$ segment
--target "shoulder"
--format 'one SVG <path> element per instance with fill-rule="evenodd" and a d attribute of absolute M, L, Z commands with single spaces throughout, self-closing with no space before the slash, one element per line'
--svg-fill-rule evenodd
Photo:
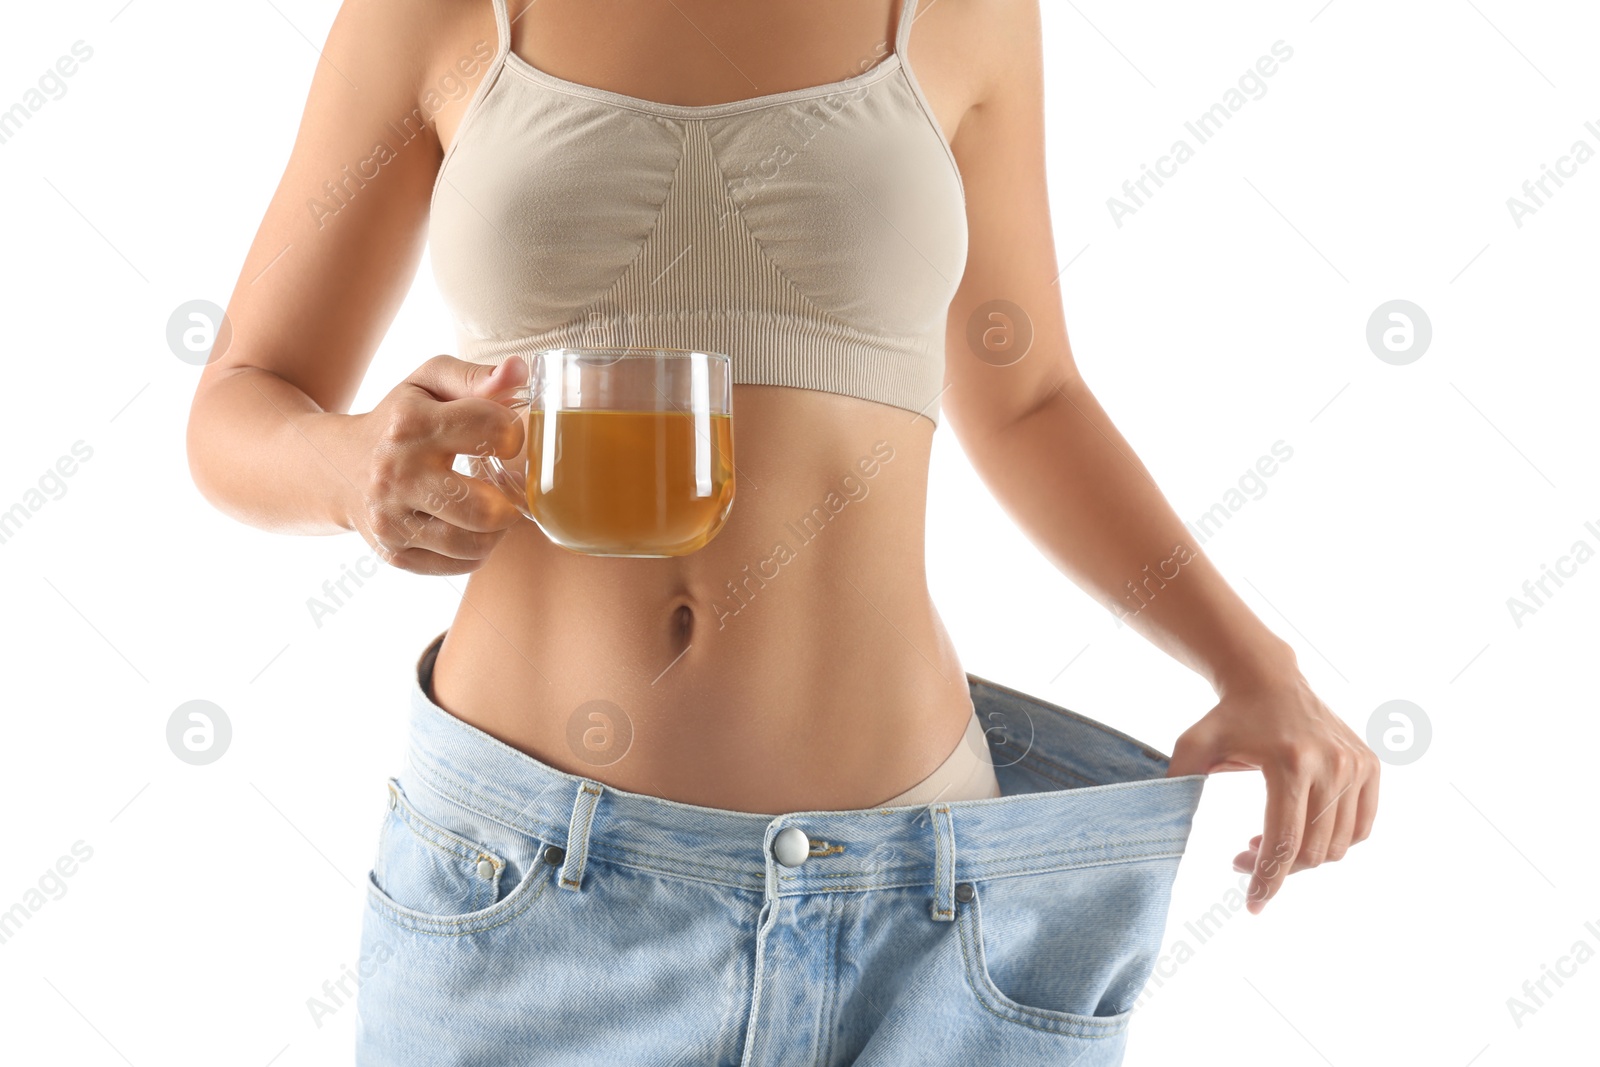
<path fill-rule="evenodd" d="M 961 86 L 961 96 L 969 108 L 979 110 L 999 99 L 1015 99 L 1037 81 L 1042 64 L 1041 0 L 913 0 L 915 12 L 908 49 L 919 67 L 934 65 L 948 70 L 948 80 Z"/>
<path fill-rule="evenodd" d="M 365 72 L 391 82 L 399 78 L 409 82 L 419 100 L 428 91 L 454 96 L 453 77 L 474 79 L 495 52 L 498 42 L 493 4 L 488 0 L 342 0 L 328 37 L 329 47 Z M 346 69 L 345 74 L 359 88 L 362 82 Z"/>
<path fill-rule="evenodd" d="M 382 108 L 382 122 L 409 135 L 421 132 L 441 150 L 449 141 L 468 102 L 497 51 L 499 42 L 493 3 L 489 0 L 343 0 L 330 30 L 323 58 L 336 69 L 335 79 L 356 108 Z"/>

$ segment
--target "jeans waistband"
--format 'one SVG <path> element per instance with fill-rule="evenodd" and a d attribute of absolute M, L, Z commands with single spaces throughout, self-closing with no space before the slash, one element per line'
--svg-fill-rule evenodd
<path fill-rule="evenodd" d="M 561 885 L 578 889 L 587 859 L 779 895 L 932 884 L 946 904 L 952 883 L 1182 855 L 1206 775 L 1166 778 L 1167 756 L 1092 719 L 968 673 L 968 684 L 1004 796 L 870 809 L 801 811 L 772 815 L 705 807 L 614 788 L 591 778 L 566 773 L 505 744 L 439 707 L 423 690 L 420 673 L 444 639 L 441 632 L 420 656 L 410 682 L 409 774 L 450 800 L 541 841 L 564 846 Z M 810 845 L 798 866 L 775 862 L 774 840 L 789 826 L 801 829 Z"/>

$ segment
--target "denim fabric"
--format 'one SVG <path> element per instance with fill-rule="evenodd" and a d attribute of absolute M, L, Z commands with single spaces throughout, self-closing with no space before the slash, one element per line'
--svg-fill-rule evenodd
<path fill-rule="evenodd" d="M 567 1067 L 1062 1065 L 1101 1067 L 1122 1062 L 1132 1008 L 1160 951 L 1170 891 L 1206 777 L 1165 778 L 1166 756 L 1095 721 L 970 674 L 967 679 L 1003 792 L 996 798 L 855 810 L 755 814 L 697 806 L 625 791 L 551 768 L 438 708 L 412 676 L 408 761 L 390 781 L 362 926 L 356 1062 L 362 1067 L 561 1065 Z M 810 842 L 798 866 L 779 864 L 773 842 L 786 827 L 798 827 Z M 442 633 L 417 663 L 429 668 Z"/>

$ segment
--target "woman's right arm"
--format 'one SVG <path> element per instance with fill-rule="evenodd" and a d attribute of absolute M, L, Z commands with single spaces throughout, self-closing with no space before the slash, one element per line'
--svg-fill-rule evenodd
<path fill-rule="evenodd" d="M 450 470 L 457 453 L 513 455 L 520 449 L 522 430 L 513 413 L 489 397 L 503 390 L 518 360 L 498 370 L 440 355 L 426 361 L 367 414 L 347 413 L 356 391 L 416 272 L 425 241 L 430 192 L 442 155 L 436 127 L 422 107 L 423 89 L 459 67 L 440 42 L 469 40 L 485 21 L 493 42 L 492 8 L 426 0 L 345 0 L 330 30 L 286 168 L 248 252 L 227 309 L 232 342 L 202 370 L 186 427 L 190 471 L 197 488 L 216 508 L 250 525 L 283 533 L 324 534 L 356 530 L 394 566 L 430 575 L 474 570 L 518 514 L 494 486 Z M 473 67 L 471 44 L 462 44 L 463 58 Z M 450 107 L 464 108 L 469 95 L 463 92 Z"/>

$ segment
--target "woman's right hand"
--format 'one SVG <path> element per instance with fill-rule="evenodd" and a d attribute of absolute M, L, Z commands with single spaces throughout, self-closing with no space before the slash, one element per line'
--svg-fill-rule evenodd
<path fill-rule="evenodd" d="M 520 453 L 523 441 L 522 419 L 493 397 L 526 380 L 527 367 L 517 355 L 494 367 L 442 355 L 431 358 L 389 392 L 372 411 L 353 417 L 361 456 L 341 508 L 348 522 L 391 566 L 429 576 L 475 571 L 521 514 L 503 492 L 487 480 L 468 477 L 452 469 L 457 454 L 494 455 L 507 461 Z"/>

